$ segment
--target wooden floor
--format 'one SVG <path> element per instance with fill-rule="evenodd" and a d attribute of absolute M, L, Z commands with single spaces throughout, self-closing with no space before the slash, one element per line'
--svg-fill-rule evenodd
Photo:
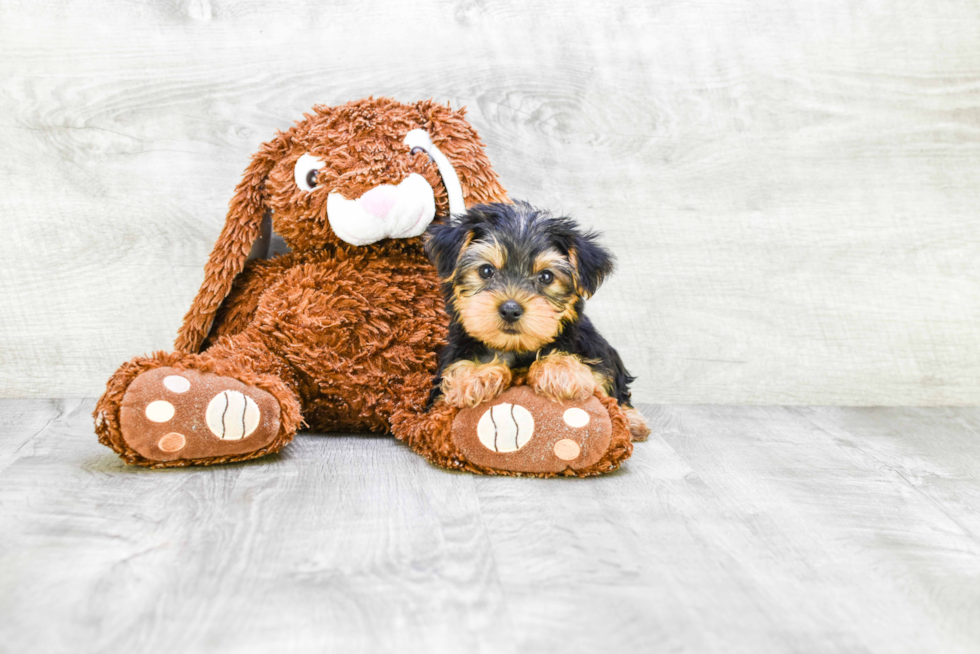
<path fill-rule="evenodd" d="M 591 480 L 532 480 L 470 476 L 433 468 L 390 437 L 301 435 L 280 457 L 218 468 L 152 471 L 124 466 L 91 432 L 92 401 L 0 401 L 0 651 L 5 652 L 520 652 L 980 652 L 980 409 L 868 409 L 692 406 L 644 407 L 656 432 L 619 473 Z"/>

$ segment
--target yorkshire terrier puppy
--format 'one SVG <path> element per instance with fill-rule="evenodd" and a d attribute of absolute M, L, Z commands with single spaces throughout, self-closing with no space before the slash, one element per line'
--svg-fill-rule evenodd
<path fill-rule="evenodd" d="M 431 225 L 424 245 L 440 276 L 451 320 L 447 345 L 440 354 L 440 363 L 430 402 L 442 397 L 448 404 L 461 408 L 472 407 L 496 397 L 510 385 L 515 373 L 526 373 L 527 383 L 539 394 L 557 401 L 588 399 L 598 389 L 617 400 L 626 412 L 634 440 L 642 440 L 650 433 L 644 417 L 631 406 L 629 385 L 633 380 L 617 352 L 598 332 L 583 312 L 586 301 L 613 270 L 613 256 L 597 242 L 597 233 L 583 232 L 571 218 L 553 216 L 524 202 L 479 205 L 445 223 Z"/>

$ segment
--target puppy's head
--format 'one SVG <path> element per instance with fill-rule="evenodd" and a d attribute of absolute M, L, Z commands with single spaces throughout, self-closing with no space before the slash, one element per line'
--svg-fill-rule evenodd
<path fill-rule="evenodd" d="M 432 225 L 426 239 L 426 249 L 447 289 L 449 308 L 471 336 L 498 350 L 526 352 L 535 351 L 554 340 L 566 325 L 577 320 L 584 300 L 592 295 L 613 268 L 613 257 L 597 242 L 595 233 L 582 231 L 570 218 L 553 216 L 522 202 L 478 205 L 449 223 Z"/>

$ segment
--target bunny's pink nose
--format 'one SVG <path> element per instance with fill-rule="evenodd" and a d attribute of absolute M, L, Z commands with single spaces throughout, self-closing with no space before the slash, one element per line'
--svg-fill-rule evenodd
<path fill-rule="evenodd" d="M 367 192 L 358 199 L 358 202 L 364 210 L 380 219 L 384 219 L 395 205 L 398 197 L 397 187 L 388 185 L 380 185 Z"/>

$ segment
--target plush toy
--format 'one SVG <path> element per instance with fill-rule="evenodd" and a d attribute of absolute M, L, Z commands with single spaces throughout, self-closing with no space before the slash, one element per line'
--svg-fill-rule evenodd
<path fill-rule="evenodd" d="M 598 393 L 584 402 L 559 403 L 540 397 L 520 383 L 487 404 L 460 411 L 441 403 L 426 407 L 448 323 L 436 273 L 424 252 L 421 237 L 432 220 L 464 211 L 467 205 L 507 200 L 478 137 L 461 112 L 430 101 L 406 104 L 383 98 L 362 100 L 335 107 L 317 107 L 289 129 L 261 146 L 237 187 L 223 229 L 205 267 L 204 281 L 179 331 L 175 352 L 136 357 L 116 370 L 94 412 L 98 439 L 129 463 L 155 467 L 217 464 L 255 458 L 281 450 L 303 425 L 318 431 L 389 431 L 437 465 L 483 473 L 586 476 L 614 470 L 632 451 L 626 417 L 615 401 Z"/>

